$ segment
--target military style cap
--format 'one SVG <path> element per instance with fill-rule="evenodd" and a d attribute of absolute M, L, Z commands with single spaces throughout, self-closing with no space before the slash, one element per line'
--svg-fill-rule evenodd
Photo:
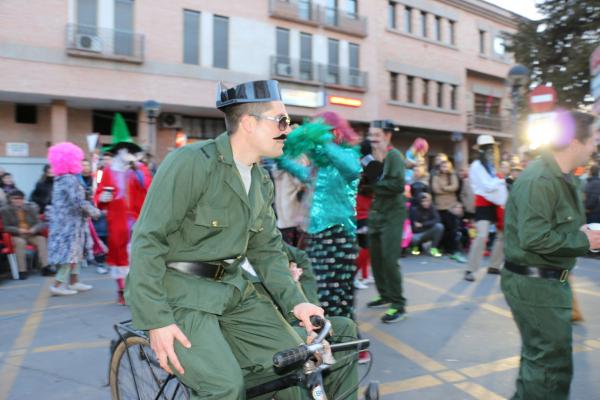
<path fill-rule="evenodd" d="M 389 131 L 398 132 L 399 128 L 397 127 L 393 121 L 389 120 L 385 119 L 387 120 L 376 120 L 371 122 L 371 127 L 384 129 L 382 130 L 386 131 Z"/>
<path fill-rule="evenodd" d="M 282 101 L 281 94 L 278 81 L 274 80 L 262 80 L 243 83 L 231 88 L 226 88 L 220 80 L 217 84 L 217 88 L 216 107 L 221 110 L 229 106 L 245 103 L 270 102 L 273 101 Z"/>

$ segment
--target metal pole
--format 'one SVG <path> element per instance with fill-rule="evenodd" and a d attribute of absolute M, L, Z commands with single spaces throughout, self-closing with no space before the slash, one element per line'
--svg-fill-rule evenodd
<path fill-rule="evenodd" d="M 520 96 L 519 89 L 519 85 L 513 85 L 511 95 L 513 104 L 512 111 L 512 128 L 513 132 L 512 139 L 512 155 L 517 154 L 520 145 L 519 141 L 518 116 L 518 111 Z"/>
<path fill-rule="evenodd" d="M 156 118 L 153 116 L 149 116 L 149 148 L 152 155 L 153 156 L 157 155 L 156 154 Z"/>

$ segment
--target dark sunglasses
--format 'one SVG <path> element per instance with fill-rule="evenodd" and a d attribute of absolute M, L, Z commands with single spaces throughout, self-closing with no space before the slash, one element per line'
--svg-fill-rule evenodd
<path fill-rule="evenodd" d="M 279 131 L 285 131 L 290 127 L 291 123 L 290 117 L 284 114 L 279 116 L 272 117 L 274 116 L 267 116 L 256 114 L 249 114 L 252 116 L 258 119 L 263 119 L 272 121 L 277 122 Z"/>

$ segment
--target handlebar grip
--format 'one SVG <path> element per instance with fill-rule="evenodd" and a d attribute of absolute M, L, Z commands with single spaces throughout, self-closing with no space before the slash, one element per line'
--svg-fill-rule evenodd
<path fill-rule="evenodd" d="M 310 355 L 309 351 L 305 345 L 301 345 L 296 348 L 292 349 L 281 351 L 277 353 L 273 356 L 273 365 L 277 368 L 285 368 L 292 365 L 304 362 Z"/>
<path fill-rule="evenodd" d="M 322 329 L 325 324 L 325 320 L 321 317 L 317 315 L 314 315 L 310 317 L 310 321 L 314 328 L 317 329 Z"/>

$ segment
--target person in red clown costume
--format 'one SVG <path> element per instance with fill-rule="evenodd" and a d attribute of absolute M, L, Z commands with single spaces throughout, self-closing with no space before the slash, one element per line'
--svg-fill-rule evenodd
<path fill-rule="evenodd" d="M 105 168 L 99 180 L 95 198 L 98 207 L 106 212 L 108 239 L 108 252 L 105 263 L 110 267 L 111 276 L 116 280 L 119 304 L 125 305 L 124 295 L 125 279 L 129 271 L 130 259 L 129 244 L 133 227 L 139 216 L 146 194 L 151 183 L 152 177 L 146 166 L 138 161 L 136 155 L 142 152 L 141 147 L 134 143 L 120 114 L 116 114 L 115 120 L 113 124 L 113 143 L 108 149 L 113 156 L 110 166 Z"/>

